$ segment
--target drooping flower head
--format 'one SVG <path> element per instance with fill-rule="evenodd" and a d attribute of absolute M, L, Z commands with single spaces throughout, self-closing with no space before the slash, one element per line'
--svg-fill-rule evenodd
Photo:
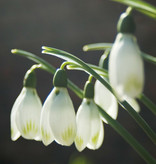
<path fill-rule="evenodd" d="M 100 81 L 96 80 L 94 88 L 95 94 L 94 99 L 96 104 L 98 104 L 102 109 L 106 111 L 109 116 L 110 116 L 114 119 L 116 119 L 118 114 L 118 104 L 116 99 L 114 95 L 103 85 Z M 101 57 L 99 63 L 99 67 L 106 69 L 108 69 L 108 57 L 110 50 L 111 49 L 107 49 Z M 102 120 L 106 123 L 108 122 L 102 117 Z M 103 77 L 104 79 L 108 81 L 108 78 L 107 77 Z"/>
<path fill-rule="evenodd" d="M 48 96 L 44 103 L 41 115 L 40 129 L 41 129 L 42 140 L 45 145 L 49 144 L 54 140 L 58 143 L 62 145 L 69 146 L 73 143 L 76 133 L 76 122 L 75 113 L 74 109 L 73 104 L 67 90 L 67 78 L 65 70 L 59 69 L 55 73 L 53 81 L 54 87 L 53 89 Z"/>
<path fill-rule="evenodd" d="M 34 70 L 33 72 L 29 70 L 26 74 L 24 80 L 24 86 L 20 94 L 17 98 L 15 102 L 11 111 L 11 139 L 14 141 L 18 139 L 21 136 L 27 139 L 31 139 L 40 140 L 40 131 L 39 127 L 40 123 L 40 116 L 42 105 L 41 101 L 39 97 L 35 88 L 36 86 L 36 78 Z"/>
<path fill-rule="evenodd" d="M 119 98 L 119 99 L 124 101 L 125 97 L 135 98 L 143 91 L 144 81 L 144 70 L 143 61 L 141 56 L 141 52 L 139 48 L 137 43 L 136 38 L 133 34 L 135 30 L 135 25 L 131 15 L 125 13 L 123 14 L 122 14 L 119 20 L 118 27 L 118 32 L 119 32 L 117 36 L 111 51 L 109 59 L 109 78 L 111 85 L 113 88 L 116 94 Z"/>
<path fill-rule="evenodd" d="M 77 132 L 75 140 L 75 145 L 79 152 L 85 149 L 85 147 L 87 147 L 94 150 L 99 148 L 102 144 L 104 137 L 104 129 L 102 121 L 99 114 L 98 109 L 93 99 L 94 97 L 94 87 L 92 83 L 88 82 L 87 82 L 85 86 L 85 88 L 84 97 L 81 104 L 78 109 L 76 117 L 77 128 Z"/>

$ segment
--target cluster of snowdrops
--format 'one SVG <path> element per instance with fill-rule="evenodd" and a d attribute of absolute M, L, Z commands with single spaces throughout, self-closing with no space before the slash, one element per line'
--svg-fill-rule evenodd
<path fill-rule="evenodd" d="M 74 142 L 77 149 L 80 151 L 84 150 L 86 147 L 93 150 L 97 149 L 102 145 L 104 138 L 104 129 L 103 122 L 108 123 L 102 116 L 101 118 L 98 108 L 99 105 L 110 116 L 114 119 L 116 119 L 118 114 L 118 107 L 117 98 L 121 101 L 126 100 L 138 113 L 140 109 L 138 104 L 135 98 L 142 93 L 144 84 L 144 68 L 140 50 L 134 35 L 135 28 L 135 24 L 131 15 L 127 13 L 123 13 L 120 18 L 118 24 L 118 34 L 108 56 L 109 60 L 108 65 L 108 76 L 106 77 L 98 74 L 103 78 L 111 85 L 113 92 L 109 91 L 100 81 L 96 80 L 94 85 L 93 83 L 92 76 L 90 75 L 85 85 L 84 89 L 82 102 L 77 110 L 76 115 L 72 101 L 68 93 L 67 88 L 68 81 L 66 71 L 64 67 L 57 69 L 53 78 L 53 88 L 42 105 L 41 101 L 36 90 L 36 84 L 35 67 L 31 67 L 27 72 L 24 78 L 23 87 L 13 106 L 11 113 L 11 137 L 14 142 L 16 140 L 21 136 L 26 139 L 33 139 L 38 141 L 42 141 L 44 145 L 48 145 L 54 141 L 55 141 L 59 144 L 66 146 L 70 146 Z M 46 53 L 46 47 L 44 47 L 43 53 Z M 100 59 L 104 62 L 106 57 Z"/>

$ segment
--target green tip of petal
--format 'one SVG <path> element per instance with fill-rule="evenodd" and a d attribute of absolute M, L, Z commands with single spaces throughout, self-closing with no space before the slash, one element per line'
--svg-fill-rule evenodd
<path fill-rule="evenodd" d="M 92 138 L 91 140 L 94 145 L 97 145 L 98 140 L 99 136 L 99 132 L 97 132 Z"/>
<path fill-rule="evenodd" d="M 84 142 L 82 138 L 77 136 L 76 135 L 75 142 L 76 148 L 79 149 L 77 150 L 81 152 L 83 150 L 82 146 Z"/>
<path fill-rule="evenodd" d="M 65 143 L 68 147 L 69 146 L 73 143 L 75 135 L 75 132 L 73 128 L 72 127 L 68 127 L 63 133 L 62 135 L 62 139 Z"/>

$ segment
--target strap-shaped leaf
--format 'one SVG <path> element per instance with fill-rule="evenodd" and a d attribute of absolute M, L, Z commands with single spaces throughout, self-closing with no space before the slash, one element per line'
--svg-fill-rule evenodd
<path fill-rule="evenodd" d="M 128 6 L 130 6 L 136 10 L 156 20 L 156 7 L 144 1 L 140 0 L 112 0 L 123 4 L 124 4 Z"/>

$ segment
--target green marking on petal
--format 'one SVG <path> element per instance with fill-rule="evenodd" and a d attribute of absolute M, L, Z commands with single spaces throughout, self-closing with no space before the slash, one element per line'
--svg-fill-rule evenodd
<path fill-rule="evenodd" d="M 91 140 L 94 145 L 96 145 L 98 141 L 99 136 L 99 132 L 97 132 L 92 138 Z"/>
<path fill-rule="evenodd" d="M 50 140 L 50 134 L 45 130 L 44 129 L 42 126 L 41 131 L 42 136 L 46 141 Z"/>
<path fill-rule="evenodd" d="M 81 148 L 83 144 L 83 139 L 79 136 L 80 137 L 76 136 L 75 140 L 76 144 L 79 148 Z"/>
<path fill-rule="evenodd" d="M 15 135 L 14 134 L 14 131 L 12 127 L 11 129 L 11 136 Z"/>
<path fill-rule="evenodd" d="M 137 90 L 141 90 L 142 86 L 142 82 L 141 84 L 140 80 L 138 80 L 138 77 L 134 76 L 130 76 L 127 80 L 125 84 L 125 87 L 124 88 L 127 93 L 129 93 L 135 90 L 136 90 L 137 93 Z"/>
<path fill-rule="evenodd" d="M 72 138 L 74 138 L 75 133 L 73 128 L 72 127 L 68 127 L 63 133 L 62 135 L 62 139 L 66 142 L 67 142 Z"/>
<path fill-rule="evenodd" d="M 35 126 L 35 123 L 30 120 L 30 122 L 29 120 L 26 124 L 26 126 L 24 126 L 22 130 L 25 135 L 31 132 L 37 133 L 38 131 L 38 127 Z"/>

